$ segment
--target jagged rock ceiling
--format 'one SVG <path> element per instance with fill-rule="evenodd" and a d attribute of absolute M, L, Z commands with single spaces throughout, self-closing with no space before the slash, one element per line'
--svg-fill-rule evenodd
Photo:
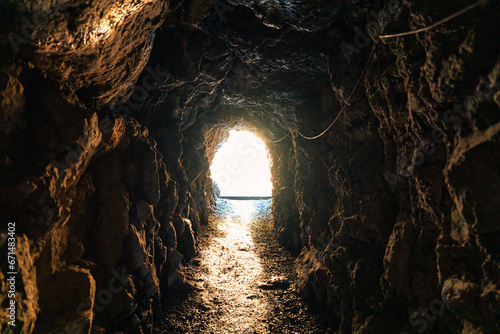
<path fill-rule="evenodd" d="M 170 290 L 183 287 L 181 264 L 194 256 L 198 228 L 206 222 L 213 196 L 208 170 L 215 148 L 235 125 L 254 131 L 267 140 L 273 162 L 273 211 L 281 242 L 297 256 L 301 296 L 323 308 L 333 329 L 341 333 L 393 332 L 490 333 L 499 332 L 499 194 L 500 68 L 498 2 L 487 1 L 454 19 L 423 33 L 380 41 L 370 65 L 346 111 L 322 138 L 307 141 L 296 132 L 312 137 L 327 128 L 348 99 L 362 73 L 381 31 L 370 39 L 361 31 L 379 21 L 386 35 L 426 27 L 470 5 L 468 1 L 374 1 L 158 1 L 121 1 L 3 1 L 0 5 L 0 93 L 1 99 L 0 184 L 1 222 L 17 221 L 17 259 L 19 264 L 18 327 L 26 332 L 111 330 L 152 333 L 161 325 L 161 310 Z M 106 304 L 101 297 L 112 279 L 121 279 L 124 287 Z M 433 320 L 416 315 L 419 309 L 434 306 L 445 306 Z M 1 296 L 3 306 L 8 290 L 2 265 Z M 10 332 L 3 307 L 0 326 Z"/>

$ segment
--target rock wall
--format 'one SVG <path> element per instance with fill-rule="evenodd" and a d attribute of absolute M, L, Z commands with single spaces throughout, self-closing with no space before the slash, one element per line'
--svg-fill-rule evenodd
<path fill-rule="evenodd" d="M 423 0 L 418 2 L 308 1 L 263 2 L 231 0 L 227 3 L 200 1 L 86 3 L 2 2 L 1 76 L 0 201 L 2 222 L 16 221 L 19 270 L 18 323 L 26 332 L 102 331 L 153 332 L 171 289 L 183 289 L 182 264 L 195 254 L 197 229 L 206 222 L 214 194 L 208 168 L 216 149 L 232 127 L 254 131 L 265 140 L 273 160 L 273 211 L 281 242 L 297 256 L 301 295 L 321 310 L 332 327 L 340 333 L 422 332 L 447 333 L 498 333 L 499 287 L 498 210 L 500 70 L 498 3 L 490 1 L 438 27 L 416 35 L 379 40 L 380 35 L 423 28 L 471 4 L 464 1 L 450 3 Z M 348 100 L 369 59 L 373 59 L 345 111 L 327 133 L 315 140 L 304 139 L 324 131 Z M 2 257 L 1 303 L 7 302 L 6 265 Z M 2 253 L 6 253 L 6 234 L 2 231 Z M 1 314 L 0 326 L 6 329 L 5 314 Z"/>
<path fill-rule="evenodd" d="M 16 249 L 18 272 L 16 280 L 17 327 L 7 326 L 8 289 L 6 256 L 1 258 L 1 333 L 61 333 L 117 331 L 151 333 L 160 319 L 161 305 L 170 289 L 185 289 L 179 268 L 195 251 L 194 235 L 203 213 L 189 207 L 191 196 L 182 183 L 186 168 L 171 155 L 163 157 L 147 128 L 130 118 L 128 110 L 117 109 L 123 102 L 134 98 L 134 87 L 149 58 L 154 33 L 166 16 L 166 3 L 158 1 L 143 6 L 124 1 L 112 4 L 59 4 L 2 2 L 1 92 L 2 96 L 0 195 L 2 227 L 10 221 L 16 223 Z M 1 250 L 7 255 L 7 235 L 2 228 Z M 155 86 L 163 80 L 161 73 L 153 72 Z M 174 140 L 181 147 L 181 138 Z M 96 28 L 107 30 L 101 34 Z"/>

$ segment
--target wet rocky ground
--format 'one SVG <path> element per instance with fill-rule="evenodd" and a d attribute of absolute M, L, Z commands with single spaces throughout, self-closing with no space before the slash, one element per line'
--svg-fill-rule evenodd
<path fill-rule="evenodd" d="M 180 291 L 170 296 L 170 303 L 165 310 L 166 318 L 160 333 L 215 333 L 219 334 L 232 333 L 330 333 L 329 329 L 322 326 L 298 295 L 294 287 L 296 276 L 292 257 L 279 245 L 273 225 L 270 207 L 271 200 L 237 200 L 219 199 L 209 225 L 202 228 L 199 237 L 199 251 L 196 257 L 183 269 L 190 291 Z"/>

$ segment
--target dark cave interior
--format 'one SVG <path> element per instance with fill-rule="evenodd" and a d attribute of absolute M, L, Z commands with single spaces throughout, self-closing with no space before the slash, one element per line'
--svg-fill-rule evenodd
<path fill-rule="evenodd" d="M 0 1 L 0 225 L 0 302 L 0 333 L 157 333 L 171 292 L 182 286 L 183 268 L 196 256 L 199 230 L 208 224 L 215 197 L 209 170 L 216 150 L 232 129 L 248 130 L 263 139 L 271 155 L 273 227 L 281 244 L 295 257 L 296 287 L 304 301 L 322 310 L 333 333 L 500 333 L 500 301 L 500 5 L 498 1 L 298 0 L 272 1 L 248 0 L 49 1 L 5 0 Z M 9 325 L 9 238 L 15 238 L 16 274 L 16 327 Z M 118 281 L 123 285 L 109 303 L 98 303 L 99 292 Z M 438 305 L 439 315 L 421 318 L 422 310 L 434 310 Z M 384 36 L 419 29 L 425 31 L 388 38 Z M 15 236 L 9 235 L 8 222 L 15 222 Z"/>

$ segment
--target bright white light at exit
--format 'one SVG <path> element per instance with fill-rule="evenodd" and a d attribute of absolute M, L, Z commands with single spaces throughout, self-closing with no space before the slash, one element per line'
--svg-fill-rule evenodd
<path fill-rule="evenodd" d="M 267 149 L 261 139 L 249 132 L 232 130 L 227 141 L 221 147 L 216 153 L 211 166 L 211 171 L 212 179 L 216 182 L 219 187 L 221 196 L 232 196 L 236 197 L 243 196 L 257 197 L 272 196 L 272 186 L 270 172 L 270 164 Z"/>

